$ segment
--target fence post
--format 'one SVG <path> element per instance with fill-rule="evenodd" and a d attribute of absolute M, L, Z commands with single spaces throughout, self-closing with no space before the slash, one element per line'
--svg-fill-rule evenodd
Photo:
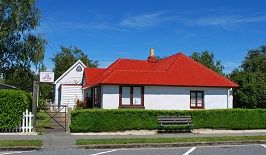
<path fill-rule="evenodd" d="M 25 112 L 23 112 L 22 121 L 22 126 L 21 124 L 22 132 L 25 133 Z"/>
<path fill-rule="evenodd" d="M 29 123 L 28 120 L 29 122 L 28 117 L 29 117 L 28 114 L 28 110 L 27 108 L 25 116 L 26 122 L 25 129 L 26 127 L 26 132 L 30 132 L 28 131 L 29 127 Z"/>
<path fill-rule="evenodd" d="M 32 118 L 33 116 L 31 111 L 29 114 L 29 132 L 32 132 L 33 127 L 32 126 Z"/>

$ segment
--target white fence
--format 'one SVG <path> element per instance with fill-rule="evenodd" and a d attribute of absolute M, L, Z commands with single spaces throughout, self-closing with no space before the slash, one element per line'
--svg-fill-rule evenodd
<path fill-rule="evenodd" d="M 30 113 L 27 109 L 26 112 L 23 112 L 21 124 L 18 127 L 14 128 L 8 128 L 0 129 L 0 132 L 3 133 L 16 133 L 20 132 L 25 133 L 31 133 L 33 130 L 33 115 L 31 111 Z"/>

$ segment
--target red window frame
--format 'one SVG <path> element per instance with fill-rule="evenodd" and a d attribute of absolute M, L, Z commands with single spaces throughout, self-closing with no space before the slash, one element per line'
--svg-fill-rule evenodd
<path fill-rule="evenodd" d="M 204 104 L 205 106 L 204 101 L 204 91 L 190 91 L 190 107 L 192 109 L 204 109 Z M 201 106 L 198 106 L 198 93 L 201 93 L 202 98 L 202 102 Z M 192 106 L 192 95 L 191 94 L 194 93 L 195 93 L 196 106 Z"/>
<path fill-rule="evenodd" d="M 145 108 L 144 105 L 144 86 L 120 86 L 119 89 L 119 108 Z M 129 87 L 130 89 L 130 105 L 123 105 L 122 100 L 122 93 L 123 87 Z M 141 104 L 139 105 L 134 105 L 133 102 L 134 87 L 138 87 L 141 88 Z"/>

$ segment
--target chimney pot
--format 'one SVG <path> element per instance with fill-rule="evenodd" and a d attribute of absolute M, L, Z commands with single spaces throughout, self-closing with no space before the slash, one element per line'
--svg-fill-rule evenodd
<path fill-rule="evenodd" d="M 153 63 L 157 63 L 157 60 L 155 56 L 154 48 L 151 48 L 150 51 L 150 56 L 148 58 L 148 62 Z"/>
<path fill-rule="evenodd" d="M 150 51 L 150 57 L 156 56 L 155 55 L 154 48 L 151 48 Z"/>

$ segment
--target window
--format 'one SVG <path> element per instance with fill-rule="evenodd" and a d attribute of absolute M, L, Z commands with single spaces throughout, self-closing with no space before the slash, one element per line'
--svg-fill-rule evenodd
<path fill-rule="evenodd" d="M 190 94 L 190 106 L 192 110 L 193 108 L 196 109 L 196 108 L 203 109 L 204 107 L 204 92 L 202 91 L 191 91 Z"/>
<path fill-rule="evenodd" d="M 130 105 L 131 103 L 130 99 L 131 91 L 131 87 L 122 87 L 122 104 L 125 105 Z"/>
<path fill-rule="evenodd" d="M 94 87 L 93 90 L 93 104 L 94 102 L 93 106 L 96 107 L 101 107 L 101 98 L 102 96 L 101 91 L 101 87 L 100 86 L 98 87 Z"/>
<path fill-rule="evenodd" d="M 76 69 L 77 72 L 81 72 L 82 70 L 81 66 L 78 66 Z"/>
<path fill-rule="evenodd" d="M 120 94 L 119 107 L 122 108 L 144 108 L 144 87 L 136 86 L 137 87 L 129 86 L 121 86 L 120 89 Z"/>
<path fill-rule="evenodd" d="M 141 105 L 141 97 L 142 93 L 140 92 L 142 92 L 141 88 L 142 90 L 142 87 L 133 87 L 133 105 Z"/>

